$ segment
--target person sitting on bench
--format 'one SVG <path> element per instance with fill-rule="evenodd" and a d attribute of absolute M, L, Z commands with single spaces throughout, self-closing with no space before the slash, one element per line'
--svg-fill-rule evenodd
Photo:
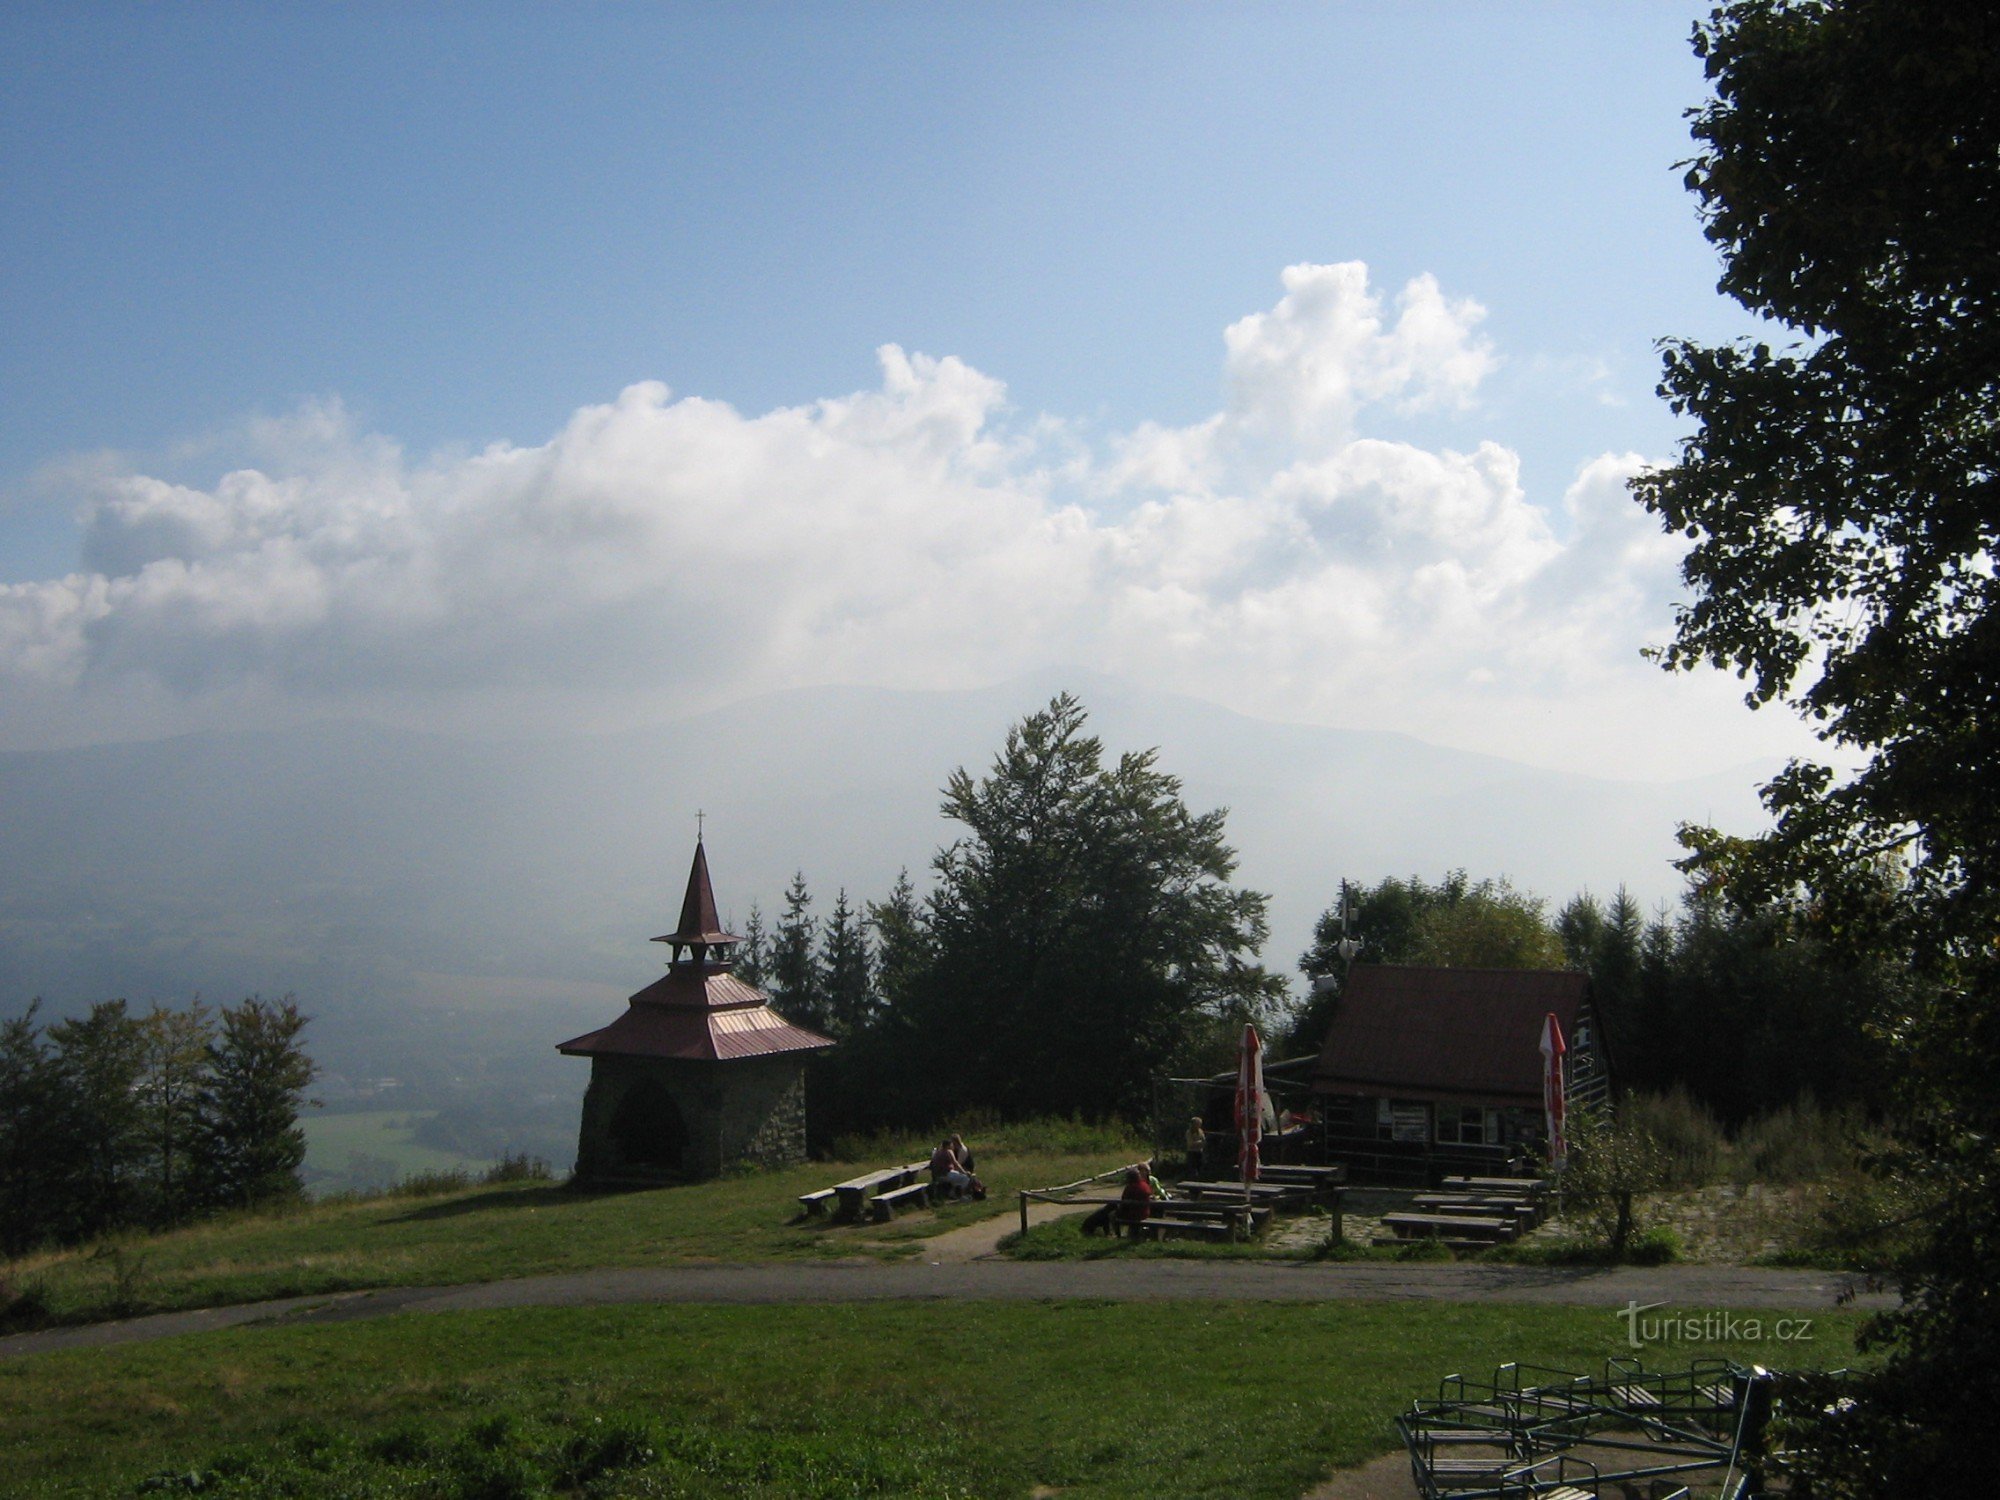
<path fill-rule="evenodd" d="M 1151 1215 L 1154 1194 L 1146 1173 L 1137 1165 L 1127 1170 L 1126 1180 L 1117 1211 L 1117 1222 L 1128 1234 L 1137 1235 L 1139 1226 Z"/>
<path fill-rule="evenodd" d="M 930 1171 L 934 1185 L 942 1187 L 950 1198 L 956 1200 L 969 1195 L 976 1200 L 983 1200 L 985 1196 L 983 1184 L 965 1168 L 948 1137 L 941 1142 L 931 1158 Z"/>

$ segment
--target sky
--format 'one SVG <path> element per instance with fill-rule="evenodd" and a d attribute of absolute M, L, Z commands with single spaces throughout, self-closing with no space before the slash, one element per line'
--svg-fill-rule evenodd
<path fill-rule="evenodd" d="M 1714 289 L 1718 266 L 1677 169 L 1703 89 L 1687 5 L 242 5 L 9 5 L 0 18 L 0 748 L 44 748 L 346 716 L 463 733 L 623 727 L 782 689 L 828 684 L 967 689 L 1066 664 L 1284 721 L 1393 730 L 1556 768 L 1663 780 L 1807 748 L 1806 732 L 1781 711 L 1750 715 L 1726 676 L 1666 676 L 1639 654 L 1670 631 L 1680 552 L 1624 490 L 1681 432 L 1655 393 L 1660 337 L 1730 338 L 1758 330 Z"/>

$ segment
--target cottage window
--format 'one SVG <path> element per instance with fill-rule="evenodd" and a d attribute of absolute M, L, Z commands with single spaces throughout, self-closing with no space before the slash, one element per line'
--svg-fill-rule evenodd
<path fill-rule="evenodd" d="M 1463 1144 L 1496 1144 L 1500 1137 L 1498 1110 L 1440 1104 L 1437 1108 L 1435 1139 L 1440 1143 Z"/>

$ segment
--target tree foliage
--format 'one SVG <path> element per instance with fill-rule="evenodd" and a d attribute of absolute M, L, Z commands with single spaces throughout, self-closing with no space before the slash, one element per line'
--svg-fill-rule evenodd
<path fill-rule="evenodd" d="M 733 970 L 744 983 L 761 988 L 768 981 L 770 960 L 770 941 L 759 906 L 753 902 L 741 935 L 742 941 L 735 951 Z"/>
<path fill-rule="evenodd" d="M 155 1006 L 146 1017 L 133 1017 L 124 1001 L 100 1002 L 80 1017 L 38 1027 L 39 1003 L 0 1025 L 0 1250 L 14 1256 L 45 1242 L 69 1243 L 128 1227 L 173 1225 L 203 1211 L 297 1196 L 305 1143 L 297 1122 L 301 1096 L 314 1071 L 299 1038 L 306 1021 L 292 1001 L 269 1003 L 253 998 L 215 1014 L 198 1003 L 181 1012 Z"/>
<path fill-rule="evenodd" d="M 1695 36 L 1715 97 L 1694 116 L 1699 151 L 1686 178 L 1724 263 L 1722 289 L 1798 335 L 1793 345 L 1665 343 L 1664 396 L 1695 425 L 1672 464 L 1637 481 L 1638 498 L 1692 544 L 1682 571 L 1692 594 L 1662 655 L 1675 669 L 1713 663 L 1744 676 L 1752 703 L 1788 702 L 1858 769 L 1797 762 L 1764 789 L 1774 829 L 1748 841 L 1690 829 L 1691 867 L 1709 889 L 1744 909 L 1787 909 L 1837 951 L 1902 966 L 1913 982 L 1880 1019 L 1885 1073 L 1899 1082 L 1907 1171 L 1928 1178 L 1943 1196 L 1924 1255 L 1909 1268 L 1905 1305 L 1877 1328 L 1893 1350 L 1817 1476 L 1827 1494 L 1970 1493 L 1986 1487 L 1981 1458 L 1948 1434 L 1979 1429 L 2000 1357 L 2000 1307 L 1989 1290 L 2000 1263 L 2000 985 L 2000 591 L 1994 568 L 2000 497 L 2000 22 L 1991 8 L 1884 0 L 1747 0 L 1720 8 Z"/>
<path fill-rule="evenodd" d="M 1357 962 L 1448 967 L 1561 968 L 1566 964 L 1562 941 L 1545 916 L 1546 904 L 1502 878 L 1473 882 L 1465 870 L 1455 869 L 1433 885 L 1418 876 L 1385 878 L 1376 886 L 1347 891 L 1346 926 L 1338 899 L 1316 921 L 1313 945 L 1301 956 L 1299 967 L 1315 984 L 1315 994 L 1294 1018 L 1286 1044 L 1288 1053 L 1317 1050 L 1345 982 L 1346 964 L 1338 952 L 1344 934 L 1358 942 Z"/>
<path fill-rule="evenodd" d="M 200 1200 L 205 1207 L 241 1207 L 301 1196 L 299 1173 L 307 1144 L 297 1116 L 316 1068 L 299 1043 L 307 1019 L 291 998 L 272 1003 L 253 997 L 220 1014 L 218 1035 L 207 1044 L 207 1072 L 197 1100 L 194 1169 Z"/>
<path fill-rule="evenodd" d="M 1149 1105 L 1151 1083 L 1197 1035 L 1205 1020 L 1221 1015 L 1265 1017 L 1280 988 L 1253 958 L 1266 933 L 1264 896 L 1229 885 L 1236 858 L 1224 840 L 1224 812 L 1192 813 L 1182 801 L 1180 781 L 1158 768 L 1156 751 L 1128 753 L 1109 764 L 1079 702 L 1065 693 L 1012 728 L 986 776 L 955 770 L 944 788 L 943 812 L 967 831 L 937 856 L 929 928 L 932 956 L 922 986 L 913 994 L 941 1106 L 987 1105 L 1009 1113 L 1138 1111 Z"/>
<path fill-rule="evenodd" d="M 812 899 L 803 871 L 798 871 L 785 895 L 785 906 L 772 939 L 767 981 L 777 1009 L 794 1023 L 823 1033 L 831 1026 L 818 947 L 818 923 L 811 913 Z"/>
<path fill-rule="evenodd" d="M 841 888 L 823 929 L 819 965 L 825 996 L 825 1007 L 831 1035 L 840 1039 L 855 1035 L 869 1023 L 874 1006 L 871 966 L 866 927 L 851 905 L 845 889 Z"/>

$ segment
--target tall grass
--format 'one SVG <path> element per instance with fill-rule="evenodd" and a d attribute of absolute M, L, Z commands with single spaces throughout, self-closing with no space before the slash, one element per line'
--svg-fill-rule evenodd
<path fill-rule="evenodd" d="M 1750 1120 L 1738 1132 L 1734 1155 L 1735 1174 L 1739 1181 L 1784 1184 L 1815 1182 L 1850 1171 L 1856 1165 L 1866 1124 L 1856 1113 L 1822 1109 L 1809 1091 L 1790 1104 Z"/>
<path fill-rule="evenodd" d="M 1699 1188 L 1721 1180 L 1779 1186 L 1815 1182 L 1846 1173 L 1856 1166 L 1867 1131 L 1866 1122 L 1854 1111 L 1830 1110 L 1820 1106 L 1810 1093 L 1744 1123 L 1731 1135 L 1706 1105 L 1679 1086 L 1664 1094 L 1633 1094 L 1624 1101 L 1620 1113 L 1623 1124 L 1641 1130 L 1659 1144 L 1669 1161 L 1672 1188 Z"/>
<path fill-rule="evenodd" d="M 1624 1124 L 1642 1131 L 1656 1141 L 1664 1154 L 1673 1188 L 1699 1188 L 1715 1180 L 1728 1143 L 1723 1127 L 1707 1106 L 1694 1099 L 1683 1086 L 1678 1085 L 1665 1095 L 1637 1094 L 1627 1098 L 1622 1113 Z"/>
<path fill-rule="evenodd" d="M 962 1136 L 977 1158 L 989 1154 L 1106 1157 L 1114 1161 L 1130 1161 L 1149 1153 L 1145 1138 L 1137 1129 L 1122 1121 L 1094 1122 L 1075 1115 L 1006 1122 L 989 1111 L 969 1111 L 925 1130 L 883 1130 L 838 1138 L 833 1144 L 833 1159 L 845 1162 L 902 1162 L 926 1158 L 943 1137 L 954 1132 Z"/>

